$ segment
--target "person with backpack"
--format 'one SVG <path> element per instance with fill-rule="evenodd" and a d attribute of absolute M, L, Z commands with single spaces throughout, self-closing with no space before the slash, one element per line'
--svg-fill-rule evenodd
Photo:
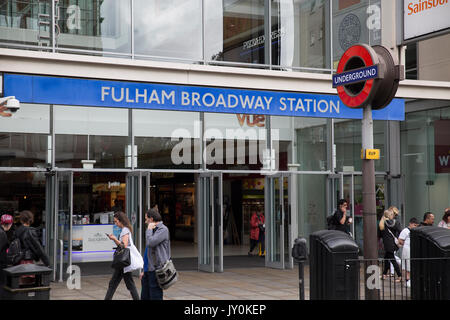
<path fill-rule="evenodd" d="M 20 213 L 20 219 L 21 225 L 16 229 L 15 234 L 16 238 L 20 241 L 21 258 L 18 264 L 33 264 L 37 261 L 41 261 L 45 266 L 49 266 L 50 264 L 49 258 L 45 252 L 39 240 L 39 238 L 34 228 L 30 227 L 34 220 L 34 214 L 30 211 L 26 210 L 21 212 Z"/>
<path fill-rule="evenodd" d="M 0 299 L 4 298 L 3 297 L 3 287 L 6 281 L 6 278 L 3 269 L 7 267 L 7 251 L 9 247 L 9 243 L 7 233 L 11 227 L 13 223 L 13 216 L 5 214 L 1 216 L 0 223 L 1 224 L 0 231 Z"/>

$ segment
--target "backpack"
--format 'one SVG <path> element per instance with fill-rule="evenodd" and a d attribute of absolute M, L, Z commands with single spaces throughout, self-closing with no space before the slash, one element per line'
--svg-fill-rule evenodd
<path fill-rule="evenodd" d="M 7 252 L 7 263 L 8 265 L 12 265 L 14 266 L 19 264 L 22 259 L 23 261 L 24 255 L 24 253 L 21 247 L 21 242 L 19 238 L 15 238 L 11 243 Z"/>

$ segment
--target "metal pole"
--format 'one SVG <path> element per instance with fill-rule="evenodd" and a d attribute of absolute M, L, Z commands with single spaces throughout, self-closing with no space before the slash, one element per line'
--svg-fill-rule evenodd
<path fill-rule="evenodd" d="M 63 265 L 64 247 L 63 240 L 61 239 L 59 240 L 60 248 L 60 264 L 59 281 L 57 282 L 63 282 Z"/>
<path fill-rule="evenodd" d="M 304 289 L 304 263 L 301 261 L 299 261 L 299 267 L 298 265 L 299 271 L 299 299 L 301 300 L 305 300 Z"/>
<path fill-rule="evenodd" d="M 362 167 L 363 189 L 363 215 L 364 237 L 363 241 L 364 247 L 364 259 L 368 259 L 373 261 L 377 259 L 378 255 L 377 248 L 376 204 L 375 183 L 375 177 L 374 160 L 363 159 Z M 372 109 L 370 105 L 363 108 L 362 133 L 362 150 L 373 149 L 373 130 Z M 378 300 L 378 294 L 377 289 L 369 289 L 365 284 L 365 294 L 366 300 Z M 365 283 L 367 283 L 368 274 L 365 271 Z"/>

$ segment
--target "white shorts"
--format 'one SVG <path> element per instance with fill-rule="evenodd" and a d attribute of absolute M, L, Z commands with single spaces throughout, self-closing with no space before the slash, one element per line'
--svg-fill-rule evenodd
<path fill-rule="evenodd" d="M 410 269 L 410 248 L 406 247 L 403 247 L 402 252 L 402 269 L 408 271 L 409 273 Z"/>

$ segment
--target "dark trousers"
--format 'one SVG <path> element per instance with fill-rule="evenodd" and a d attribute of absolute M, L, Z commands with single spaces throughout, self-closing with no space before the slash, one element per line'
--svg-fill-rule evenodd
<path fill-rule="evenodd" d="M 261 245 L 261 253 L 264 254 L 265 248 L 265 233 L 261 231 L 260 230 L 259 238 L 259 242 Z"/>
<path fill-rule="evenodd" d="M 259 240 L 251 239 L 250 240 L 250 249 L 249 251 L 250 253 L 253 252 L 254 248 L 256 247 L 259 242 Z"/>
<path fill-rule="evenodd" d="M 385 252 L 385 256 L 384 257 L 385 261 L 384 262 L 384 266 L 383 275 L 386 275 L 388 272 L 390 268 L 390 264 L 391 262 L 394 267 L 394 269 L 398 277 L 401 277 L 401 273 L 400 268 L 396 260 L 393 252 Z"/>
<path fill-rule="evenodd" d="M 150 276 L 148 271 L 146 271 L 142 277 L 141 282 L 141 300 L 150 300 Z"/>
<path fill-rule="evenodd" d="M 148 295 L 148 300 L 163 300 L 163 291 L 159 285 L 156 278 L 156 274 L 155 271 L 149 271 L 148 274 L 148 288 L 149 286 Z"/>
<path fill-rule="evenodd" d="M 105 300 L 111 300 L 118 286 L 122 279 L 123 278 L 125 282 L 127 288 L 130 292 L 132 296 L 133 300 L 139 300 L 139 295 L 138 293 L 132 277 L 132 272 L 123 273 L 123 269 L 115 269 L 115 270 L 111 279 L 109 283 L 109 285 L 105 298 Z"/>

